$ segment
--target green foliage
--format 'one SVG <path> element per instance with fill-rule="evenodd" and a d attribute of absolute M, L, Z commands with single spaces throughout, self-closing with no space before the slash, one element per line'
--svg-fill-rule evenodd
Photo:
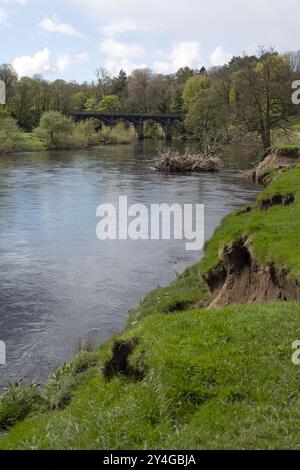
<path fill-rule="evenodd" d="M 87 112 L 91 112 L 96 110 L 97 106 L 97 102 L 96 97 L 88 97 L 85 104 L 85 109 Z"/>
<path fill-rule="evenodd" d="M 115 113 L 120 111 L 121 109 L 121 104 L 119 99 L 118 96 L 114 95 L 109 95 L 104 97 L 103 97 L 98 108 L 97 109 L 98 112 L 105 113 Z"/>
<path fill-rule="evenodd" d="M 47 144 L 47 147 L 51 149 L 64 148 L 64 144 L 68 139 L 72 133 L 74 128 L 74 124 L 71 119 L 70 119 L 58 112 L 48 112 L 43 114 L 41 118 L 39 127 L 36 130 L 36 135 L 45 140 Z"/>
<path fill-rule="evenodd" d="M 158 124 L 152 121 L 148 121 L 145 123 L 144 130 L 145 138 L 159 138 L 160 136 L 160 134 Z"/>
<path fill-rule="evenodd" d="M 195 75 L 195 71 L 191 68 L 186 66 L 184 67 L 179 68 L 176 74 L 176 78 L 180 81 L 184 83 L 190 78 L 194 76 Z"/>
<path fill-rule="evenodd" d="M 95 131 L 97 123 L 92 120 L 75 124 L 69 119 L 58 113 L 46 113 L 42 117 L 40 126 L 32 133 L 27 133 L 21 130 L 17 125 L 16 121 L 9 117 L 0 117 L 0 152 L 39 151 L 47 149 L 83 149 L 98 145 L 102 138 L 101 133 Z"/>
<path fill-rule="evenodd" d="M 89 148 L 100 144 L 102 138 L 101 133 L 96 131 L 97 123 L 93 120 L 86 121 L 75 124 L 72 134 L 67 141 L 68 145 L 68 148 L 81 149 Z"/>
<path fill-rule="evenodd" d="M 98 145 L 101 140 L 101 134 L 96 132 L 96 122 L 92 119 L 84 122 L 80 122 L 76 124 L 70 119 L 57 112 L 44 113 L 40 122 L 40 126 L 36 129 L 34 135 L 45 140 L 48 149 L 83 149 Z"/>
<path fill-rule="evenodd" d="M 225 142 L 228 131 L 228 122 L 229 122 L 227 110 L 223 106 L 222 98 L 216 93 L 212 93 L 212 91 L 207 89 L 208 90 L 201 90 L 193 100 L 189 107 L 185 123 L 188 129 L 199 139 L 203 151 L 205 154 L 210 147 Z"/>
<path fill-rule="evenodd" d="M 65 408 L 71 401 L 78 379 L 78 375 L 92 368 L 96 365 L 98 357 L 96 352 L 79 352 L 70 364 L 66 364 L 54 374 L 47 383 L 43 391 L 42 395 L 48 409 L 53 410 L 57 410 Z"/>
<path fill-rule="evenodd" d="M 196 75 L 198 76 L 193 76 L 188 79 L 185 85 L 183 93 L 183 101 L 186 108 L 187 110 L 190 107 L 201 92 L 209 88 L 209 81 L 207 77 L 203 75 Z"/>
<path fill-rule="evenodd" d="M 46 142 L 41 138 L 39 138 L 37 134 L 33 133 L 25 133 L 25 131 L 22 135 L 22 146 L 21 150 L 24 151 L 31 151 L 29 152 L 36 151 L 41 151 L 46 149 Z"/>
<path fill-rule="evenodd" d="M 132 333 L 140 341 L 130 360 L 132 364 L 142 366 L 146 375 L 141 382 L 125 376 L 117 376 L 108 382 L 101 377 L 99 370 L 92 369 L 84 376 L 70 403 L 65 409 L 38 416 L 19 424 L 0 440 L 1 449 L 192 449 L 294 449 L 298 447 L 299 431 L 295 425 L 299 412 L 298 370 L 291 362 L 291 345 L 299 328 L 299 307 L 295 304 L 272 304 L 230 307 L 216 311 L 195 310 L 167 316 L 163 314 L 147 318 Z M 131 337 L 128 333 L 122 337 L 125 341 Z"/>
<path fill-rule="evenodd" d="M 183 99 L 187 113 L 186 125 L 187 129 L 203 140 L 203 135 L 209 142 L 210 138 L 211 121 L 213 123 L 218 115 L 217 128 L 221 135 L 224 128 L 233 127 L 241 136 L 255 134 L 259 136 L 266 151 L 271 145 L 272 131 L 285 126 L 288 119 L 293 113 L 290 94 L 290 84 L 292 80 L 292 72 L 285 57 L 280 56 L 276 51 L 272 50 L 262 50 L 258 56 L 235 57 L 229 64 L 206 75 L 197 75 L 187 80 L 183 93 Z"/>
<path fill-rule="evenodd" d="M 204 307 L 206 305 L 209 297 L 201 272 L 201 265 L 197 264 L 189 268 L 172 283 L 169 286 L 155 290 L 149 294 L 141 301 L 140 305 L 131 311 L 127 323 L 127 327 L 130 329 L 137 322 L 147 317 L 156 315 L 162 313 L 172 313 L 184 310 L 189 306 L 189 309 L 201 299 L 201 303 Z"/>
<path fill-rule="evenodd" d="M 72 363 L 72 373 L 76 375 L 86 371 L 87 370 L 95 366 L 97 362 L 97 353 L 93 352 L 84 351 L 76 355 Z"/>
<path fill-rule="evenodd" d="M 106 127 L 103 128 L 101 133 L 102 139 L 104 139 L 107 143 L 112 144 L 127 144 L 132 143 L 135 139 L 135 130 L 130 126 L 129 128 L 125 123 L 120 122 L 112 128 Z"/>
<path fill-rule="evenodd" d="M 64 408 L 70 403 L 76 388 L 81 381 L 83 373 L 94 367 L 97 363 L 98 357 L 98 353 L 94 352 L 79 352 L 70 364 L 66 364 L 52 375 L 41 393 L 35 385 L 29 386 L 23 386 L 21 379 L 9 388 L 0 398 L 0 431 L 5 430 L 32 413 L 39 413 L 56 410 L 60 410 Z"/>
<path fill-rule="evenodd" d="M 0 153 L 16 152 L 23 151 L 29 151 L 42 150 L 45 148 L 45 144 L 42 139 L 37 136 L 32 135 L 24 132 L 19 128 L 16 122 L 13 118 L 9 117 L 4 117 L 0 116 Z"/>
<path fill-rule="evenodd" d="M 72 108 L 73 112 L 77 112 L 84 111 L 86 102 L 87 102 L 87 97 L 85 92 L 81 91 L 80 91 L 76 93 L 75 93 L 72 98 Z"/>
<path fill-rule="evenodd" d="M 203 138 L 203 115 L 209 116 L 209 122 L 215 122 L 216 115 L 223 116 L 228 128 L 234 129 L 234 137 L 238 134 L 241 139 L 246 134 L 259 136 L 265 150 L 272 145 L 272 134 L 286 126 L 286 120 L 292 118 L 299 121 L 299 109 L 292 105 L 290 85 L 295 78 L 295 64 L 299 62 L 299 54 L 288 54 L 282 55 L 271 49 L 262 51 L 256 56 L 234 57 L 229 64 L 207 71 L 203 66 L 199 71 L 184 66 L 174 74 L 167 75 L 157 74 L 148 69 L 134 70 L 128 78 L 122 69 L 117 76 L 111 76 L 104 68 L 96 71 L 96 81 L 80 83 L 57 80 L 49 82 L 39 76 L 19 78 L 11 65 L 0 65 L 0 77 L 5 81 L 7 89 L 7 113 L 14 117 L 22 128 L 29 131 L 37 127 L 41 117 L 45 113 L 54 111 L 67 115 L 85 110 L 91 112 L 99 110 L 107 113 L 119 111 L 141 113 L 178 113 L 187 114 L 187 133 L 193 133 L 201 140 L 211 141 L 210 135 Z M 200 103 L 204 97 L 211 104 L 209 114 L 202 109 L 206 102 Z M 186 130 L 182 129 L 177 133 L 182 134 Z M 199 111 L 201 116 L 197 123 Z M 267 91 L 269 99 L 265 99 Z M 298 132 L 296 126 L 293 131 Z"/>

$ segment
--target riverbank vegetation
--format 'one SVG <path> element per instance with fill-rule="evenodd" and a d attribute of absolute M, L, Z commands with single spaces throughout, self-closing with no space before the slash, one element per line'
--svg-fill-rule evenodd
<path fill-rule="evenodd" d="M 299 312 L 298 303 L 292 302 L 299 295 L 300 275 L 300 251 L 298 239 L 300 228 L 300 167 L 287 169 L 259 196 L 256 204 L 238 210 L 226 217 L 206 246 L 205 260 L 186 271 L 169 286 L 150 293 L 130 315 L 125 331 L 104 344 L 94 355 L 74 360 L 80 366 L 67 365 L 53 377 L 44 391 L 35 387 L 18 394 L 11 390 L 0 403 L 0 417 L 5 416 L 4 434 L 0 441 L 0 449 L 286 449 L 294 449 L 299 447 L 298 415 L 300 411 L 297 367 L 291 361 L 293 342 L 298 339 Z M 256 272 L 259 279 L 262 271 L 268 283 L 264 292 L 270 302 L 262 303 L 249 284 L 245 284 L 234 306 L 227 305 L 225 297 L 220 296 L 229 276 L 236 275 L 229 282 L 241 281 Z M 24 411 L 17 417 L 9 419 L 17 403 Z M 219 299 L 218 309 L 213 308 L 215 300 Z M 24 397 L 31 406 L 22 406 Z M 14 422 L 21 419 L 19 423 L 11 427 Z M 239 249 L 239 258 L 234 256 Z"/>
<path fill-rule="evenodd" d="M 121 122 L 112 127 L 107 127 L 103 126 L 101 133 L 101 139 L 109 144 L 127 144 L 131 143 L 135 141 L 135 132 L 132 126 Z"/>
<path fill-rule="evenodd" d="M 101 143 L 118 144 L 131 143 L 135 140 L 134 131 L 130 126 L 120 123 L 111 128 L 103 126 L 101 129 L 97 130 L 97 124 L 94 120 L 90 120 L 83 122 L 75 123 L 69 118 L 65 116 L 61 113 L 52 111 L 44 113 L 41 118 L 39 126 L 31 132 L 26 132 L 20 128 L 15 120 L 10 117 L 0 117 L 0 153 L 6 153 L 26 151 L 86 149 L 97 146 Z"/>

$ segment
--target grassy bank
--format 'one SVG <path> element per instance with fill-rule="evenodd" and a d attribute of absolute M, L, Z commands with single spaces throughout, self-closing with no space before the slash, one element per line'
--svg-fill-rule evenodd
<path fill-rule="evenodd" d="M 272 302 L 263 304 L 227 306 L 217 310 L 206 310 L 212 299 L 203 278 L 221 262 L 220 256 L 225 246 L 247 236 L 250 249 L 260 263 L 275 267 L 291 278 L 300 281 L 300 244 L 298 238 L 300 231 L 300 168 L 296 167 L 283 173 L 261 194 L 253 207 L 237 211 L 226 218 L 206 246 L 206 256 L 202 262 L 190 268 L 171 285 L 150 293 L 131 314 L 125 332 L 103 344 L 97 353 L 84 353 L 56 374 L 43 391 L 33 387 L 27 390 L 25 403 L 18 386 L 0 401 L 0 424 L 6 433 L 0 440 L 0 449 L 149 449 L 153 448 L 194 449 L 254 449 L 299 448 L 300 437 L 297 423 L 300 413 L 299 370 L 291 361 L 292 343 L 300 338 L 300 303 Z M 264 210 L 265 201 L 278 200 L 277 196 L 294 194 L 293 200 L 288 206 L 280 204 Z M 22 413 L 13 415 L 12 411 L 24 404 Z"/>

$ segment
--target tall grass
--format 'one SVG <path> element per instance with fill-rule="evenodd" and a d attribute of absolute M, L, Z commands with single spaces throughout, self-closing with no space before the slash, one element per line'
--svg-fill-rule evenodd
<path fill-rule="evenodd" d="M 131 143 L 136 139 L 135 132 L 132 126 L 128 126 L 121 122 L 120 122 L 113 127 L 114 128 L 104 127 L 101 132 L 102 138 L 109 144 L 127 144 Z"/>

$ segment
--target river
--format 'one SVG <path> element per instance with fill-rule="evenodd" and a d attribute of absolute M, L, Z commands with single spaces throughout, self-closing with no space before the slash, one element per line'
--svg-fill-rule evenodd
<path fill-rule="evenodd" d="M 13 155 L 0 157 L 0 339 L 7 344 L 7 366 L 0 366 L 0 388 L 22 376 L 26 381 L 42 382 L 58 367 L 73 357 L 79 338 L 87 338 L 98 344 L 123 328 L 129 310 L 151 289 L 165 285 L 188 266 L 200 260 L 202 253 L 185 251 L 185 241 L 110 241 L 100 242 L 96 236 L 96 209 L 100 203 L 117 203 L 119 195 L 127 195 L 130 203 L 205 203 L 205 236 L 209 239 L 224 216 L 241 205 L 253 201 L 258 189 L 245 179 L 237 176 L 236 169 L 249 167 L 249 161 L 238 153 L 229 161 L 225 162 L 220 173 L 177 176 L 159 174 L 152 168 L 156 150 L 152 142 L 125 146 L 107 146 L 91 151 L 69 152 L 45 152 Z"/>

